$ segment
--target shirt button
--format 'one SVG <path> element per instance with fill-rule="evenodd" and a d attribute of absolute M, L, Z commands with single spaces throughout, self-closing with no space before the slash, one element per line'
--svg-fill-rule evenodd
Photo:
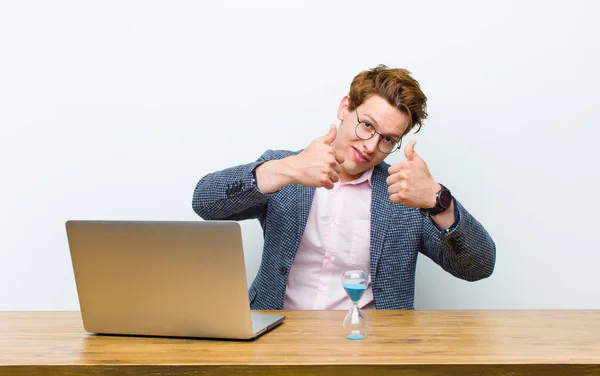
<path fill-rule="evenodd" d="M 323 286 L 318 289 L 322 292 L 323 292 L 327 291 L 327 287 Z"/>

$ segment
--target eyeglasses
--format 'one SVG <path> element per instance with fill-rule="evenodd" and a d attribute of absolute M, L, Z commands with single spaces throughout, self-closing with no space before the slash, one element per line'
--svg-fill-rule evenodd
<path fill-rule="evenodd" d="M 356 136 L 363 140 L 368 140 L 374 137 L 376 134 L 379 135 L 378 148 L 382 153 L 386 154 L 390 154 L 398 150 L 401 146 L 402 138 L 398 141 L 391 137 L 383 135 L 375 130 L 374 125 L 369 122 L 365 121 L 360 121 L 358 113 L 356 107 L 355 109 L 358 123 L 355 129 Z"/>

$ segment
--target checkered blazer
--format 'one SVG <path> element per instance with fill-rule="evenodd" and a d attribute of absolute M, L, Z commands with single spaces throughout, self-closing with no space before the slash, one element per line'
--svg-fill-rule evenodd
<path fill-rule="evenodd" d="M 439 230 L 430 219 L 421 215 L 417 209 L 390 202 L 386 181 L 389 165 L 383 162 L 373 168 L 372 184 L 370 264 L 372 288 L 376 309 L 414 309 L 414 296 L 416 263 L 419 252 L 427 256 L 452 275 L 468 281 L 473 281 L 485 278 L 492 274 L 495 262 L 495 244 L 483 226 L 455 199 L 458 222 L 449 230 Z M 264 247 L 262 261 L 256 277 L 249 290 L 251 308 L 258 310 L 282 310 L 287 278 L 305 229 L 315 189 L 295 184 L 287 186 L 272 194 L 263 194 L 258 189 L 252 171 L 263 162 L 286 157 L 299 152 L 268 150 L 255 162 L 208 174 L 198 182 L 193 195 L 192 209 L 202 218 L 208 220 L 241 220 L 257 218 L 262 226 L 264 238 Z"/>

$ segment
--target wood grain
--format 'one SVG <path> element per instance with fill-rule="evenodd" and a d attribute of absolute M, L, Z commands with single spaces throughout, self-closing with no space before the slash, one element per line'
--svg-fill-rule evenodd
<path fill-rule="evenodd" d="M 375 374 L 430 375 L 535 375 L 600 375 L 600 310 L 492 310 L 488 311 L 365 311 L 371 327 L 369 336 L 363 341 L 351 341 L 344 338 L 341 327 L 345 311 L 283 311 L 287 318 L 283 325 L 253 341 L 230 341 L 172 338 L 88 335 L 83 329 L 79 312 L 0 312 L 0 375 L 46 374 L 51 375 L 126 375 L 255 374 L 305 375 L 328 374 L 361 375 Z"/>

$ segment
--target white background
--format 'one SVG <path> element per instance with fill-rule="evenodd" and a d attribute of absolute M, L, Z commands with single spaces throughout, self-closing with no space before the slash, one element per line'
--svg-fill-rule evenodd
<path fill-rule="evenodd" d="M 298 150 L 326 132 L 354 75 L 379 63 L 410 69 L 428 97 L 429 118 L 421 132 L 406 138 L 418 140 L 416 150 L 427 162 L 435 178 L 444 183 L 491 234 L 497 245 L 497 267 L 492 277 L 474 284 L 455 279 L 425 257 L 419 257 L 416 296 L 416 309 L 521 308 L 600 308 L 600 249 L 598 245 L 599 183 L 598 161 L 600 61 L 598 3 L 591 1 L 241 1 L 2 1 L 0 9 L 0 310 L 54 310 L 79 309 L 64 225 L 67 219 L 197 220 L 190 203 L 196 181 L 209 172 L 255 160 L 266 148 Z M 243 222 L 249 280 L 254 279 L 263 247 L 258 221 Z M 387 159 L 392 163 L 405 160 L 401 152 Z"/>

